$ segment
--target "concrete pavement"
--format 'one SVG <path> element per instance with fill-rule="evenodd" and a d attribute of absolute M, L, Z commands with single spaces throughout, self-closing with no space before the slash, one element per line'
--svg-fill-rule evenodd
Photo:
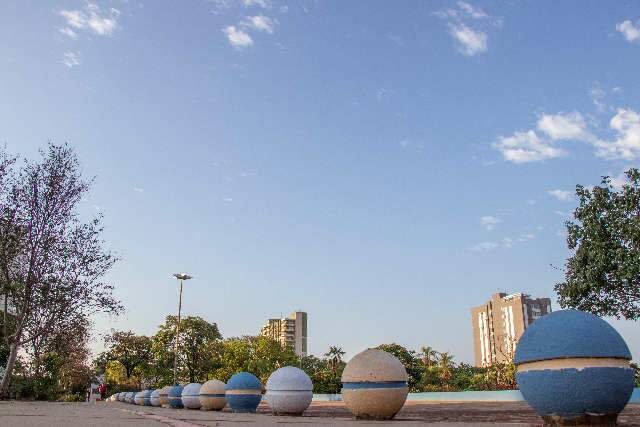
<path fill-rule="evenodd" d="M 79 403 L 32 402 L 0 401 L 0 426 L 35 427 L 125 426 L 160 427 L 164 426 L 183 427 L 254 425 L 259 426 L 353 426 L 392 425 L 400 427 L 428 424 L 438 426 L 542 426 L 541 421 L 526 404 L 518 402 L 477 403 L 473 402 L 408 402 L 395 420 L 383 422 L 353 420 L 342 402 L 314 402 L 303 417 L 291 417 L 271 416 L 266 404 L 261 404 L 257 414 L 234 414 L 229 411 L 215 412 L 192 410 L 176 410 L 165 408 L 144 407 L 115 402 L 102 402 L 95 404 Z M 640 426 L 640 404 L 628 405 L 619 420 L 621 426 Z"/>

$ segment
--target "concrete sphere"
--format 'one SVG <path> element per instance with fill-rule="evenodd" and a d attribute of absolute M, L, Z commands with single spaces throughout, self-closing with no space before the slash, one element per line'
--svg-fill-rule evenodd
<path fill-rule="evenodd" d="M 159 396 L 160 400 L 160 406 L 167 407 L 169 406 L 168 393 L 171 386 L 166 386 L 162 388 L 161 387 Z"/>
<path fill-rule="evenodd" d="M 136 392 L 129 392 L 128 394 L 128 398 L 127 403 L 134 404 L 135 404 L 135 400 Z"/>
<path fill-rule="evenodd" d="M 144 405 L 144 395 L 143 397 L 144 392 L 142 391 L 135 393 L 134 398 L 134 404 L 141 406 Z"/>
<path fill-rule="evenodd" d="M 218 411 L 223 409 L 226 405 L 225 392 L 225 382 L 214 379 L 206 382 L 201 386 L 199 398 L 201 405 L 201 409 L 206 410 L 214 410 Z"/>
<path fill-rule="evenodd" d="M 135 393 L 133 392 L 126 392 L 124 398 L 124 402 L 129 404 L 133 403 L 133 399 L 135 395 Z"/>
<path fill-rule="evenodd" d="M 120 403 L 121 399 L 122 393 L 120 392 L 115 395 L 116 397 L 116 401 L 119 401 Z"/>
<path fill-rule="evenodd" d="M 119 402 L 123 402 L 126 394 L 125 392 L 119 392 L 117 396 L 117 399 Z"/>
<path fill-rule="evenodd" d="M 170 407 L 174 409 L 179 409 L 183 408 L 182 397 L 182 393 L 183 387 L 179 385 L 170 387 L 168 394 L 168 402 Z"/>
<path fill-rule="evenodd" d="M 152 390 L 144 390 L 143 393 L 143 405 L 146 406 L 151 406 L 151 398 Z"/>
<path fill-rule="evenodd" d="M 160 403 L 160 389 L 156 389 L 151 393 L 150 400 L 151 406 L 157 407 L 161 406 Z"/>
<path fill-rule="evenodd" d="M 200 409 L 201 405 L 199 397 L 200 394 L 201 384 L 197 383 L 191 383 L 183 387 L 182 396 L 182 402 L 184 407 L 190 409 Z"/>
<path fill-rule="evenodd" d="M 525 399 L 547 423 L 568 425 L 583 424 L 612 424 L 629 400 L 634 388 L 634 371 L 630 366 L 631 354 L 624 340 L 614 328 L 595 315 L 575 310 L 564 310 L 548 314 L 535 321 L 525 332 L 519 340 L 514 360 L 517 367 L 516 380 Z"/>
<path fill-rule="evenodd" d="M 385 420 L 393 418 L 398 411 L 404 406 L 408 392 L 408 377 L 405 369 L 401 362 L 394 356 L 384 351 L 377 349 L 368 349 L 354 356 L 346 365 L 341 380 L 343 384 L 342 394 L 345 404 L 357 419 L 370 419 Z"/>
<path fill-rule="evenodd" d="M 298 368 L 290 366 L 286 366 L 278 369 L 272 373 L 267 381 L 265 399 L 272 411 L 276 415 L 301 415 L 309 406 L 312 400 L 313 394 L 313 385 L 311 380 L 307 374 L 302 370 Z"/>
<path fill-rule="evenodd" d="M 229 381 L 225 386 L 225 397 L 233 412 L 255 412 L 257 407 L 261 400 L 262 385 L 257 377 L 252 374 L 245 372 L 241 372 L 232 376 Z"/>

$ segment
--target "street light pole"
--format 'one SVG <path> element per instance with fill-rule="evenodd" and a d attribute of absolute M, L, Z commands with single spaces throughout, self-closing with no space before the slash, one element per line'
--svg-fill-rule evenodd
<path fill-rule="evenodd" d="M 174 356 L 173 379 L 174 385 L 178 385 L 177 378 L 177 363 L 178 359 L 179 337 L 179 330 L 181 318 L 182 295 L 183 289 L 183 284 L 184 280 L 188 280 L 193 277 L 183 273 L 177 273 L 172 275 L 180 282 L 178 311 L 176 326 L 175 340 L 174 347 Z"/>

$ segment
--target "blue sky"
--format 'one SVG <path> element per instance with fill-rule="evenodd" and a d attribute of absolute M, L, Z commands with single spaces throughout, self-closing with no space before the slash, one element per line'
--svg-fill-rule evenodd
<path fill-rule="evenodd" d="M 367 347 L 394 341 L 413 349 L 426 345 L 454 353 L 458 361 L 472 361 L 470 307 L 481 304 L 498 289 L 551 297 L 567 253 L 562 226 L 574 206 L 573 187 L 598 183 L 601 175 L 619 176 L 626 167 L 637 165 L 640 154 L 640 4 L 634 2 L 564 1 L 457 2 L 453 1 L 297 1 L 257 0 L 129 1 L 117 0 L 29 2 L 9 0 L 0 4 L 0 137 L 11 151 L 31 156 L 49 140 L 73 144 L 88 175 L 98 176 L 92 194 L 81 207 L 86 215 L 105 214 L 106 240 L 124 258 L 110 274 L 128 311 L 119 319 L 97 318 L 96 332 L 117 328 L 152 334 L 165 315 L 176 311 L 177 285 L 168 273 L 185 270 L 196 277 L 185 285 L 184 312 L 217 322 L 224 336 L 257 333 L 264 320 L 298 309 L 309 311 L 309 349 L 319 356 L 331 345 L 340 345 L 351 355 Z M 640 352 L 639 323 L 614 322 L 638 359 Z"/>

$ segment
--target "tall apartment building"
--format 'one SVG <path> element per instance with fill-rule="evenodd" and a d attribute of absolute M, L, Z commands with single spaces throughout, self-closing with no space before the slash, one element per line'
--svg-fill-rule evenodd
<path fill-rule="evenodd" d="M 292 313 L 288 317 L 277 319 L 270 319 L 261 329 L 260 335 L 269 337 L 281 343 L 282 346 L 287 345 L 294 349 L 295 353 L 300 356 L 307 356 L 307 312 L 297 311 Z"/>
<path fill-rule="evenodd" d="M 479 367 L 485 367 L 497 362 L 508 360 L 512 357 L 519 339 L 529 325 L 542 316 L 551 312 L 551 300 L 547 298 L 531 298 L 528 294 L 518 293 L 511 294 L 501 293 L 495 293 L 487 303 L 471 309 L 475 357 L 475 365 Z"/>

